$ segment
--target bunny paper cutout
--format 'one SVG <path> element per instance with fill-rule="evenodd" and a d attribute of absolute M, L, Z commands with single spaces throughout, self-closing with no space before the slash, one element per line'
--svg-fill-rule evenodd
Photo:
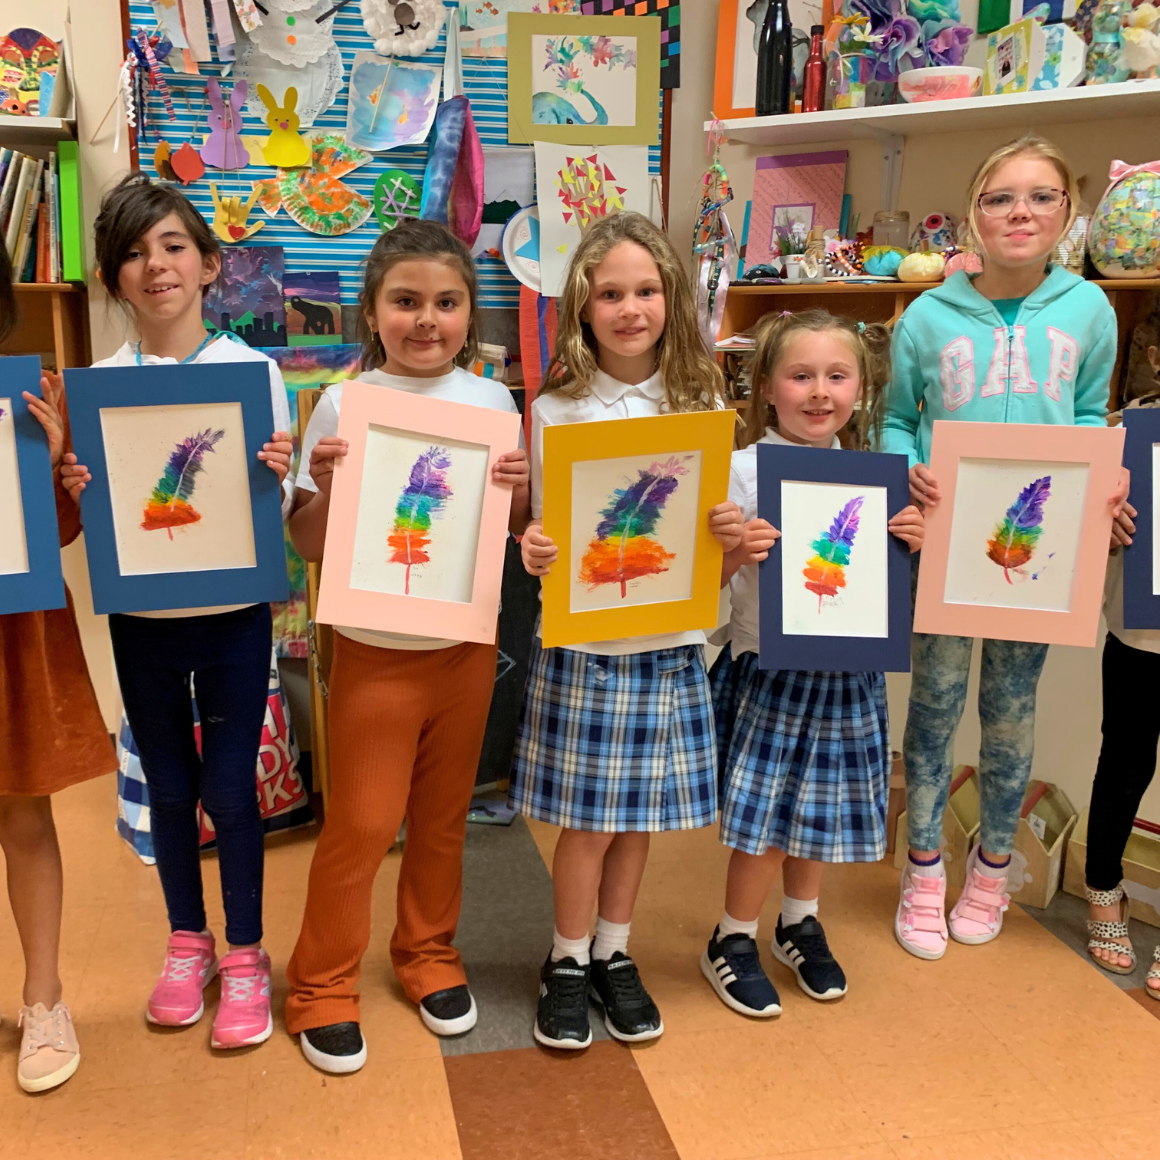
<path fill-rule="evenodd" d="M 300 121 L 295 109 L 297 102 L 297 89 L 292 86 L 286 89 L 281 104 L 275 101 L 273 95 L 265 85 L 258 84 L 258 96 L 267 107 L 266 122 L 271 131 L 263 150 L 266 164 L 285 169 L 310 165 L 310 148 L 305 139 L 297 132 Z"/>
<path fill-rule="evenodd" d="M 262 228 L 265 223 L 260 221 L 248 227 L 246 221 L 259 193 L 256 189 L 244 203 L 239 196 L 228 196 L 224 199 L 220 198 L 216 184 L 211 181 L 210 189 L 214 207 L 212 226 L 214 233 L 223 241 L 229 244 L 233 244 L 247 240 Z"/>
<path fill-rule="evenodd" d="M 210 105 L 209 117 L 210 133 L 200 150 L 201 157 L 208 167 L 220 170 L 239 170 L 250 164 L 249 154 L 241 138 L 242 110 L 247 94 L 247 83 L 244 79 L 236 82 L 230 95 L 228 108 L 224 103 L 220 83 L 211 77 L 207 82 L 207 93 Z"/>

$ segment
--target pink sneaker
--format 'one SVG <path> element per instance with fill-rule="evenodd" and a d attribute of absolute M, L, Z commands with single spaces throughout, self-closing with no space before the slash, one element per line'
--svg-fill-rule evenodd
<path fill-rule="evenodd" d="M 150 1023 L 169 1026 L 188 1026 L 197 1022 L 204 1012 L 203 991 L 217 973 L 214 936 L 210 933 L 196 933 L 181 931 L 170 934 L 162 972 L 148 1002 L 146 1016 Z"/>
<path fill-rule="evenodd" d="M 946 879 L 944 875 L 924 875 L 916 873 L 913 864 L 908 861 L 902 872 L 900 887 L 900 898 L 894 925 L 896 939 L 907 952 L 926 960 L 938 960 L 944 955 L 947 943 L 947 925 L 945 915 Z"/>
<path fill-rule="evenodd" d="M 260 1044 L 270 1037 L 273 1025 L 270 1002 L 271 986 L 271 961 L 267 953 L 259 947 L 232 951 L 223 956 L 219 965 L 222 985 L 220 1005 L 213 1024 L 211 1047 L 222 1049 L 235 1048 Z"/>
<path fill-rule="evenodd" d="M 959 943 L 973 945 L 989 942 L 999 934 L 1002 924 L 1002 917 L 1009 904 L 1009 897 L 1006 893 L 1007 875 L 989 876 L 979 870 L 979 848 L 976 844 L 969 855 L 966 870 L 966 884 L 949 917 L 950 935 Z"/>

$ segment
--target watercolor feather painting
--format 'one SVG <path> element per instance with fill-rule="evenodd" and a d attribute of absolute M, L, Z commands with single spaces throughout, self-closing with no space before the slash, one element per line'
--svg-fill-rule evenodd
<path fill-rule="evenodd" d="M 1012 584 L 1011 572 L 1024 577 L 1022 567 L 1031 560 L 1043 530 L 1044 507 L 1051 494 L 1051 476 L 1047 475 L 1037 479 L 1020 491 L 1016 500 L 1007 510 L 1004 518 L 996 527 L 987 545 L 986 557 L 1002 568 L 1007 583 Z M 1031 578 L 1038 579 L 1038 572 Z"/>
<path fill-rule="evenodd" d="M 665 572 L 675 557 L 653 538 L 667 502 L 678 489 L 679 477 L 689 473 L 676 455 L 661 463 L 653 463 L 647 470 L 641 469 L 636 480 L 613 491 L 601 513 L 602 517 L 580 563 L 580 580 L 592 589 L 607 584 L 619 584 L 622 598 L 626 597 L 628 581 Z"/>
<path fill-rule="evenodd" d="M 454 495 L 446 476 L 452 460 L 445 447 L 429 446 L 416 460 L 396 505 L 394 522 L 387 540 L 392 552 L 388 562 L 406 567 L 404 594 L 410 595 L 411 568 L 431 561 L 426 549 L 430 543 L 431 520 L 443 512 L 445 502 Z"/>
<path fill-rule="evenodd" d="M 823 606 L 823 599 L 836 597 L 839 589 L 846 587 L 845 570 L 849 563 L 855 536 L 858 530 L 865 497 L 860 495 L 851 499 L 842 507 L 826 531 L 822 533 L 811 544 L 812 553 L 802 574 L 806 577 L 805 588 L 818 596 L 818 609 L 820 614 Z"/>
<path fill-rule="evenodd" d="M 204 470 L 204 456 L 211 452 L 225 435 L 224 429 L 206 429 L 190 436 L 179 442 L 171 453 L 167 463 L 145 506 L 141 528 L 147 531 L 166 529 L 172 541 L 173 535 L 172 529 L 198 522 L 203 517 L 189 502 L 196 485 L 198 475 Z"/>

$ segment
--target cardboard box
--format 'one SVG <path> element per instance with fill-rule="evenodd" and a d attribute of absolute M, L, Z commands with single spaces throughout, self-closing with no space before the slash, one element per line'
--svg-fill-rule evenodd
<path fill-rule="evenodd" d="M 949 887 L 961 889 L 965 882 L 965 870 L 967 857 L 979 830 L 980 806 L 975 767 L 963 765 L 955 767 L 952 776 L 951 790 L 944 816 L 940 846 Z M 908 850 L 906 831 L 906 810 L 898 816 L 894 861 L 895 868 L 902 869 L 906 861 Z"/>
<path fill-rule="evenodd" d="M 1125 890 L 1131 900 L 1131 917 L 1155 926 L 1160 926 L 1160 838 L 1139 831 L 1133 830 L 1128 840 L 1123 859 Z M 1063 891 L 1084 899 L 1085 871 L 1089 810 L 1086 806 L 1073 827 L 1067 847 L 1063 885 Z"/>
<path fill-rule="evenodd" d="M 1060 886 L 1065 851 L 1068 839 L 1077 821 L 1075 810 L 1063 791 L 1051 783 L 1033 781 L 1028 787 L 1017 828 L 1011 865 L 1008 874 L 1008 892 L 1012 901 L 1041 908 L 1048 906 Z"/>
<path fill-rule="evenodd" d="M 893 751 L 889 781 L 886 823 L 887 841 L 886 849 L 888 854 L 895 853 L 899 816 L 904 812 L 906 796 L 904 767 L 901 754 L 897 751 Z"/>
<path fill-rule="evenodd" d="M 999 95 L 1030 91 L 1043 68 L 1046 57 L 1046 40 L 1044 28 L 1033 18 L 1029 17 L 991 33 L 988 39 L 987 59 L 983 82 L 983 95 Z"/>

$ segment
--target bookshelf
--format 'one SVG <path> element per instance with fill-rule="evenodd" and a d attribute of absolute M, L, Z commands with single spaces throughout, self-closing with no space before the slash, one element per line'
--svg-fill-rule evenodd
<path fill-rule="evenodd" d="M 61 370 L 67 367 L 87 366 L 91 362 L 87 291 L 84 286 L 71 284 L 24 283 L 14 285 L 19 313 L 18 324 L 7 341 L 0 345 L 0 355 L 17 355 L 32 354 L 40 356 L 45 369 Z"/>

